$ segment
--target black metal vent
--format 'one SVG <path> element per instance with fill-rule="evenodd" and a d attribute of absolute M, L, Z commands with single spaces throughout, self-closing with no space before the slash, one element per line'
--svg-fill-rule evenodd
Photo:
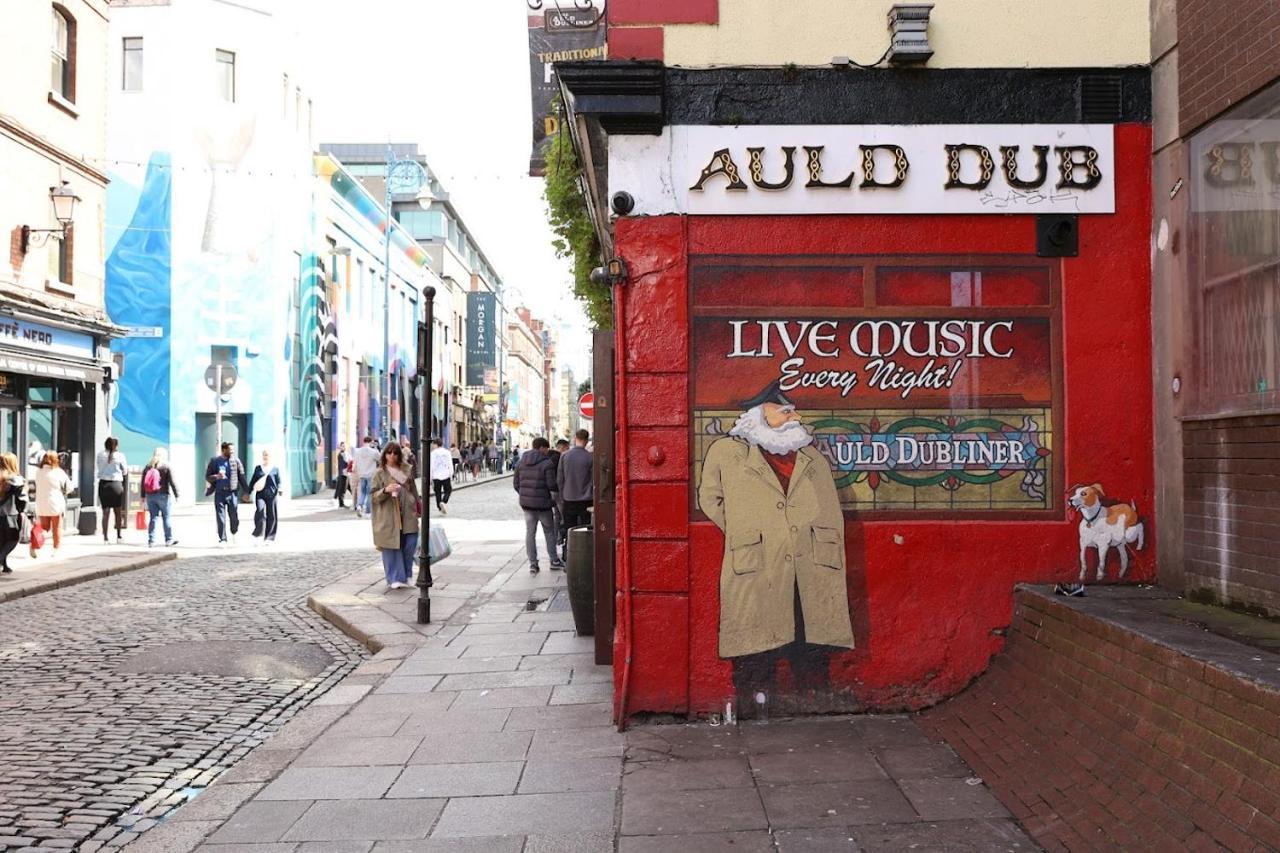
<path fill-rule="evenodd" d="M 1080 100 L 1081 118 L 1083 122 L 1112 123 L 1120 121 L 1123 114 L 1122 103 L 1123 94 L 1122 79 L 1119 75 L 1090 75 L 1081 77 L 1080 86 Z"/>

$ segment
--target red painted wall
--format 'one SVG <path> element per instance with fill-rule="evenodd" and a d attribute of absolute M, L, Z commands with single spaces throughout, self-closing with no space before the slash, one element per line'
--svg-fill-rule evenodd
<path fill-rule="evenodd" d="M 717 655 L 722 534 L 709 522 L 690 522 L 689 255 L 1035 254 L 1034 216 L 971 216 L 658 217 L 617 221 L 615 246 L 630 268 L 624 299 L 627 435 L 619 450 L 629 459 L 628 518 L 631 546 L 632 625 L 618 625 L 615 660 L 623 662 L 630 644 L 632 667 L 626 704 L 628 712 L 715 712 L 732 693 L 731 665 Z M 1015 584 L 1074 580 L 1078 569 L 1078 517 L 1063 507 L 1061 521 L 856 521 L 846 516 L 846 559 L 856 648 L 833 658 L 832 679 L 859 707 L 881 710 L 922 708 L 956 692 L 986 668 L 1011 620 Z M 1136 503 L 1145 520 L 1147 546 L 1130 565 L 1130 582 L 1154 577 L 1154 550 L 1149 236 L 1150 130 L 1147 125 L 1119 125 L 1115 129 L 1116 214 L 1079 217 L 1080 257 L 1061 259 L 1064 434 L 1055 439 L 1064 459 L 1066 484 L 1101 481 L 1117 496 Z M 1109 576 L 1114 579 L 1116 556 L 1112 553 Z"/>

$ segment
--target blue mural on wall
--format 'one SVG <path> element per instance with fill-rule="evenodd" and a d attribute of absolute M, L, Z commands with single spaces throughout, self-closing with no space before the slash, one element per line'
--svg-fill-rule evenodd
<path fill-rule="evenodd" d="M 154 153 L 149 159 L 141 191 L 125 229 L 117 239 L 105 264 L 105 301 L 108 314 L 117 325 L 159 328 L 161 337 L 132 337 L 112 342 L 112 350 L 124 354 L 124 374 L 117 387 L 118 397 L 114 412 L 123 451 L 137 459 L 149 455 L 153 446 L 170 442 L 170 410 L 171 244 L 172 171 L 168 153 Z M 123 178 L 112 175 L 112 193 Z M 128 192 L 127 184 L 118 191 L 122 195 Z"/>

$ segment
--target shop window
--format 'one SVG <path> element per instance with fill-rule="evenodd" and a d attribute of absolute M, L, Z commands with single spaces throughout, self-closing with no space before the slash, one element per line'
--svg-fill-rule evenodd
<path fill-rule="evenodd" d="M 51 92 L 59 98 L 68 103 L 75 103 L 76 33 L 76 21 L 65 8 L 55 5 L 52 9 L 51 78 Z"/>
<path fill-rule="evenodd" d="M 1217 119 L 1191 138 L 1191 221 L 1192 249 L 1189 269 L 1191 334 L 1186 362 L 1194 366 L 1194 382 L 1188 385 L 1184 411 L 1196 415 L 1223 415 L 1280 410 L 1280 84 L 1276 84 Z"/>
<path fill-rule="evenodd" d="M 72 286 L 73 272 L 73 238 L 70 226 L 64 234 L 54 233 L 50 234 L 46 249 L 48 260 L 48 270 L 46 284 L 49 288 L 56 290 L 67 290 Z"/>

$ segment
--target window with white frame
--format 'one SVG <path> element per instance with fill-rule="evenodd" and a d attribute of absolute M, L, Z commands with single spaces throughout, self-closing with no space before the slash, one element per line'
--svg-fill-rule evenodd
<path fill-rule="evenodd" d="M 236 99 L 236 53 L 218 48 L 215 52 L 216 71 L 215 84 L 217 97 L 227 102 L 234 103 Z"/>
<path fill-rule="evenodd" d="M 51 92 L 68 102 L 75 102 L 75 20 L 65 8 L 55 5 L 52 9 L 51 76 Z"/>
<path fill-rule="evenodd" d="M 128 92 L 138 92 L 143 90 L 143 73 L 144 69 L 143 52 L 143 37 L 124 37 L 122 41 L 122 90 Z"/>

